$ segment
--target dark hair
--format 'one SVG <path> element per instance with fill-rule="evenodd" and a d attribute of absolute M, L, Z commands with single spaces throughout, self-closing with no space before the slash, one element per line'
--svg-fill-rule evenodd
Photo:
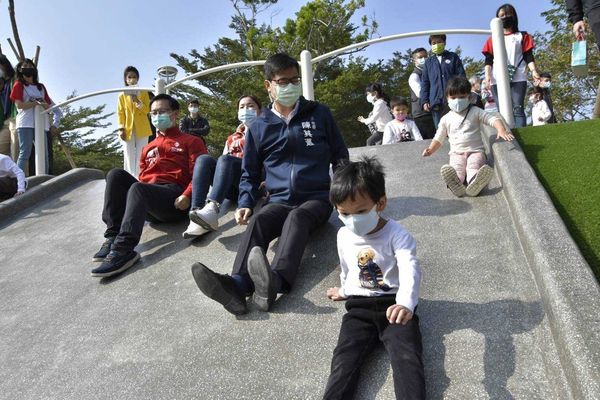
<path fill-rule="evenodd" d="M 397 96 L 392 98 L 390 104 L 390 108 L 392 108 L 392 109 L 397 106 L 404 106 L 408 108 L 410 108 L 408 103 L 405 98 Z"/>
<path fill-rule="evenodd" d="M 529 89 L 529 94 L 539 94 L 543 99 L 544 95 L 544 89 L 538 86 L 534 86 Z"/>
<path fill-rule="evenodd" d="M 333 175 L 330 191 L 330 201 L 334 206 L 342 203 L 348 199 L 354 200 L 359 193 L 370 198 L 374 202 L 378 202 L 385 194 L 385 176 L 383 166 L 375 156 L 362 156 L 357 162 L 347 162 L 339 167 Z"/>
<path fill-rule="evenodd" d="M 552 77 L 550 72 L 542 72 L 541 74 L 540 72 L 540 77 L 543 78 L 553 79 L 552 78 Z"/>
<path fill-rule="evenodd" d="M 33 65 L 34 71 L 33 79 L 33 83 L 37 85 L 38 89 L 42 90 L 41 89 L 41 85 L 39 83 L 38 76 L 38 72 L 37 68 L 31 59 L 26 58 L 19 62 L 16 66 L 16 79 L 22 83 L 26 83 L 25 78 L 22 72 L 23 66 L 25 64 L 29 64 Z"/>
<path fill-rule="evenodd" d="M 192 100 L 188 102 L 188 106 L 194 104 L 199 106 L 199 101 L 197 99 L 193 99 L 195 100 Z"/>
<path fill-rule="evenodd" d="M 500 10 L 504 10 L 505 14 L 510 11 L 513 15 L 514 17 L 514 24 L 511 29 L 513 33 L 519 31 L 518 24 L 518 17 L 515 7 L 508 3 L 505 3 L 498 8 L 496 12 L 496 17 L 498 17 Z"/>
<path fill-rule="evenodd" d="M 414 59 L 414 57 L 417 53 L 424 52 L 427 54 L 427 50 L 424 48 L 420 47 L 412 51 L 411 55 Z"/>
<path fill-rule="evenodd" d="M 124 78 L 124 82 L 125 86 L 128 86 L 126 77 L 129 72 L 131 72 L 135 73 L 139 81 L 140 74 L 136 67 L 132 66 L 127 66 L 124 70 L 123 76 Z"/>
<path fill-rule="evenodd" d="M 389 98 L 385 92 L 384 92 L 381 84 L 377 83 L 372 83 L 368 85 L 367 86 L 365 90 L 367 92 L 377 92 L 378 96 L 378 98 L 382 98 L 385 102 L 389 104 Z"/>
<path fill-rule="evenodd" d="M 180 106 L 178 101 L 169 95 L 167 94 L 159 94 L 154 97 L 154 98 L 150 100 L 149 106 L 151 107 L 154 102 L 161 100 L 167 100 L 171 109 L 171 110 L 176 111 L 180 110 Z"/>
<path fill-rule="evenodd" d="M 432 40 L 435 39 L 439 39 L 443 40 L 444 43 L 446 43 L 446 34 L 433 34 L 429 36 L 429 40 L 428 40 L 430 45 L 432 44 Z"/>
<path fill-rule="evenodd" d="M 445 93 L 445 97 L 452 96 L 463 95 L 467 94 L 467 95 L 471 93 L 471 84 L 466 77 L 462 76 L 454 76 L 448 81 Z"/>
<path fill-rule="evenodd" d="M 295 68 L 300 74 L 300 67 L 298 62 L 292 57 L 285 53 L 277 53 L 267 58 L 264 67 L 265 78 L 270 81 L 276 74 L 280 72 L 291 68 Z"/>
<path fill-rule="evenodd" d="M 6 56 L 2 55 L 0 55 L 0 66 L 4 67 L 5 72 L 6 76 L 4 78 L 6 81 L 10 80 L 14 77 L 15 73 L 15 71 L 12 65 Z"/>
<path fill-rule="evenodd" d="M 261 108 L 262 110 L 262 105 L 260 101 L 256 96 L 252 95 L 243 95 L 239 97 L 237 101 L 237 105 L 239 106 L 240 101 L 245 98 L 251 98 L 257 105 L 260 111 Z"/>

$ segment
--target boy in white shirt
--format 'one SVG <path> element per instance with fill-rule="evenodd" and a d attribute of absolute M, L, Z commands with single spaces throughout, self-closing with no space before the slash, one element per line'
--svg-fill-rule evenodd
<path fill-rule="evenodd" d="M 382 143 L 383 145 L 409 141 L 423 140 L 419 129 L 414 121 L 408 118 L 409 108 L 408 102 L 404 99 L 400 97 L 394 97 L 390 103 L 394 119 L 385 125 Z"/>
<path fill-rule="evenodd" d="M 13 197 L 17 197 L 25 192 L 27 184 L 25 174 L 9 156 L 0 154 L 0 201 L 3 201 Z"/>
<path fill-rule="evenodd" d="M 383 219 L 379 214 L 386 208 L 385 178 L 381 164 L 374 158 L 365 157 L 357 162 L 351 162 L 337 170 L 333 177 L 330 192 L 330 200 L 337 209 L 340 218 L 345 226 L 338 231 L 337 244 L 341 270 L 341 286 L 327 289 L 327 297 L 335 301 L 346 300 L 347 313 L 343 317 L 337 346 L 334 351 L 331 366 L 331 371 L 323 399 L 353 398 L 361 365 L 365 357 L 372 352 L 378 342 L 382 342 L 388 352 L 392 367 L 396 399 L 425 399 L 425 387 L 421 337 L 417 317 L 414 313 L 418 302 L 421 273 L 416 254 L 416 244 L 414 238 L 396 221 Z"/>
<path fill-rule="evenodd" d="M 493 175 L 493 168 L 486 164 L 485 150 L 481 134 L 481 125 L 486 124 L 497 129 L 497 137 L 509 141 L 514 139 L 513 135 L 505 129 L 505 123 L 499 113 L 486 112 L 477 107 L 472 106 L 469 101 L 471 85 L 465 77 L 460 76 L 450 79 L 446 88 L 446 95 L 449 107 L 452 110 L 442 117 L 436 134 L 430 145 L 421 153 L 425 157 L 430 156 L 442 146 L 443 141 L 447 137 L 450 144 L 450 162 L 441 168 L 441 174 L 448 188 L 458 197 L 466 195 L 476 197 L 489 182 Z"/>
<path fill-rule="evenodd" d="M 538 86 L 534 86 L 529 93 L 529 99 L 532 104 L 532 109 L 531 113 L 533 126 L 538 126 L 547 124 L 551 117 L 552 113 L 546 101 L 543 99 L 544 93 L 542 88 Z"/>

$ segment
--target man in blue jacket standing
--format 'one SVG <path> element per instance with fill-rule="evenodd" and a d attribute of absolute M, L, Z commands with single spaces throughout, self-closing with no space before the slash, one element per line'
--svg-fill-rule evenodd
<path fill-rule="evenodd" d="M 437 34 L 429 36 L 429 43 L 431 47 L 433 55 L 427 59 L 422 71 L 421 93 L 420 91 L 419 101 L 424 111 L 430 111 L 432 115 L 436 131 L 441 118 L 448 110 L 447 101 L 445 95 L 446 84 L 452 77 L 460 75 L 465 76 L 465 72 L 460 58 L 456 53 L 445 50 L 446 40 L 446 34 Z"/>
<path fill-rule="evenodd" d="M 333 208 L 329 202 L 330 177 L 329 172 L 330 164 L 335 170 L 340 163 L 349 157 L 347 148 L 330 111 L 326 106 L 300 97 L 301 87 L 298 62 L 287 54 L 279 53 L 268 58 L 264 66 L 266 79 L 264 85 L 273 102 L 250 126 L 247 132 L 239 191 L 238 208 L 234 216 L 238 224 L 248 224 L 239 246 L 231 275 L 218 274 L 199 262 L 192 266 L 192 273 L 199 288 L 204 294 L 223 305 L 227 311 L 237 315 L 247 313 L 246 296 L 252 294 L 254 302 L 261 311 L 269 311 L 278 293 L 288 292 L 293 286 L 306 244 L 312 231 L 327 221 Z M 251 218 L 253 209 L 261 195 L 259 189 L 264 176 L 269 201 Z M 279 236 L 279 241 L 273 262 L 269 263 L 265 255 L 270 242 Z"/>

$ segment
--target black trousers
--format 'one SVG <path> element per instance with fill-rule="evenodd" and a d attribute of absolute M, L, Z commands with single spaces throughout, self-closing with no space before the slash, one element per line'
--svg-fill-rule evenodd
<path fill-rule="evenodd" d="M 107 227 L 104 235 L 106 238 L 115 237 L 113 249 L 120 252 L 132 251 L 139 242 L 147 215 L 160 222 L 171 222 L 187 218 L 187 211 L 178 210 L 174 206 L 175 199 L 180 196 L 183 190 L 179 185 L 173 183 L 161 184 L 154 184 L 142 183 L 121 168 L 111 169 L 107 175 L 102 218 Z"/>
<path fill-rule="evenodd" d="M 414 117 L 414 121 L 418 128 L 424 140 L 432 139 L 435 135 L 436 131 L 433 120 L 432 115 L 428 113 L 415 118 Z"/>
<path fill-rule="evenodd" d="M 12 198 L 16 194 L 18 187 L 16 178 L 8 177 L 0 177 L 0 201 L 6 200 Z"/>
<path fill-rule="evenodd" d="M 593 9 L 587 14 L 589 24 L 591 28 L 594 33 L 597 45 L 600 50 L 600 7 L 597 7 Z"/>
<path fill-rule="evenodd" d="M 259 246 L 266 252 L 271 241 L 279 236 L 279 242 L 271 266 L 283 280 L 281 289 L 286 292 L 291 288 L 295 281 L 303 253 L 312 231 L 326 222 L 332 211 L 332 207 L 329 202 L 321 200 L 309 200 L 298 206 L 293 206 L 277 203 L 269 203 L 262 207 L 250 221 L 239 246 L 233 267 L 232 274 L 239 274 L 248 281 L 250 280 L 247 269 L 247 261 L 250 250 L 255 246 Z"/>
<path fill-rule="evenodd" d="M 346 303 L 347 312 L 343 318 L 337 346 L 334 351 L 331 366 L 331 371 L 325 392 L 324 399 L 353 399 L 358 382 L 361 365 L 366 357 L 375 347 L 378 343 L 382 342 L 391 360 L 396 399 L 425 399 L 425 386 L 421 336 L 416 314 L 406 325 L 388 323 L 385 313 L 388 307 L 395 303 L 395 295 L 376 297 L 351 297 Z"/>

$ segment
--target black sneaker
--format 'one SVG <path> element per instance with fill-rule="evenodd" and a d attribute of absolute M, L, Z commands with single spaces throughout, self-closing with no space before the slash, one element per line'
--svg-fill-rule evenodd
<path fill-rule="evenodd" d="M 93 277 L 107 277 L 118 274 L 126 270 L 135 264 L 139 260 L 140 256 L 137 252 L 133 251 L 124 254 L 111 250 L 99 267 L 92 270 L 91 273 Z"/>
<path fill-rule="evenodd" d="M 272 270 L 268 260 L 266 257 L 262 248 L 255 246 L 251 250 L 248 256 L 248 272 L 254 284 L 255 290 L 253 294 L 253 301 L 261 311 L 269 311 L 277 296 L 277 288 L 278 278 Z"/>
<path fill-rule="evenodd" d="M 216 273 L 201 263 L 195 263 L 191 268 L 194 279 L 197 285 L 203 294 L 223 305 L 227 311 L 235 315 L 241 315 L 247 313 L 246 299 L 244 294 L 240 292 L 231 276 L 224 274 L 220 274 Z"/>
<path fill-rule="evenodd" d="M 115 237 L 108 237 L 102 245 L 99 251 L 93 255 L 93 261 L 98 262 L 102 262 L 107 256 L 110 253 Z"/>

